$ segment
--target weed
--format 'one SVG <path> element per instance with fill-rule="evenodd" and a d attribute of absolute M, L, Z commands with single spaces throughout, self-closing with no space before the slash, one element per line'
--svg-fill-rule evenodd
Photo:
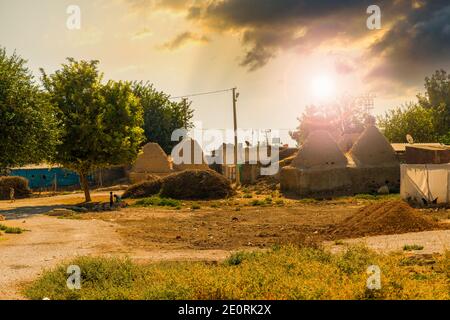
<path fill-rule="evenodd" d="M 403 249 L 404 251 L 408 251 L 423 250 L 424 248 L 424 246 L 415 244 L 411 245 L 404 245 Z"/>
<path fill-rule="evenodd" d="M 7 234 L 20 234 L 24 232 L 25 230 L 18 227 L 8 227 L 4 225 L 0 224 L 0 230 Z"/>

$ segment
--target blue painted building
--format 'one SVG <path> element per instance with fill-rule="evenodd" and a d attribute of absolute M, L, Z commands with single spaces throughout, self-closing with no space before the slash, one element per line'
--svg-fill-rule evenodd
<path fill-rule="evenodd" d="M 55 188 L 55 181 L 57 189 L 62 188 L 79 187 L 80 185 L 79 175 L 73 171 L 60 167 L 56 167 L 41 165 L 43 166 L 30 166 L 18 168 L 11 169 L 10 176 L 20 176 L 26 178 L 29 182 L 29 187 L 32 189 L 46 189 Z M 92 182 L 93 178 L 91 175 L 87 178 Z"/>

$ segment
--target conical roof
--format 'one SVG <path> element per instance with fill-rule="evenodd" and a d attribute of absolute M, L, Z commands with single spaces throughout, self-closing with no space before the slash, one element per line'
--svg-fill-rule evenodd
<path fill-rule="evenodd" d="M 156 143 L 147 143 L 143 148 L 143 152 L 139 154 L 135 163 L 132 170 L 133 172 L 150 173 L 166 173 L 171 171 L 170 166 L 167 155 L 161 147 Z"/>
<path fill-rule="evenodd" d="M 305 142 L 300 149 L 297 155 L 292 162 L 291 166 L 308 169 L 309 168 L 320 168 L 343 167 L 347 166 L 347 159 L 338 146 L 336 142 L 327 131 L 321 130 L 311 132 Z"/>
<path fill-rule="evenodd" d="M 399 163 L 394 150 L 391 145 L 382 133 L 374 126 L 368 126 L 350 150 L 350 155 L 357 166 L 369 166 L 392 165 L 399 164 Z"/>

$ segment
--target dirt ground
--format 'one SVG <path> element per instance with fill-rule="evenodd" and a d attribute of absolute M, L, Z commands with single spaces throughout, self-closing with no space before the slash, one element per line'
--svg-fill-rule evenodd
<path fill-rule="evenodd" d="M 207 250 L 214 249 L 237 250 L 249 248 L 267 248 L 273 245 L 289 243 L 301 244 L 327 238 L 324 232 L 330 224 L 339 222 L 350 215 L 359 207 L 349 206 L 344 207 L 324 205 L 319 208 L 309 205 L 294 207 L 243 207 L 237 212 L 234 207 L 214 208 L 205 208 L 198 210 L 184 209 L 180 210 L 143 208 L 127 208 L 119 212 L 104 213 L 85 216 L 90 219 L 94 217 L 119 224 L 122 228 L 119 231 L 126 243 L 132 247 L 146 249 L 184 249 Z"/>
<path fill-rule="evenodd" d="M 334 250 L 341 250 L 342 243 L 337 244 L 327 230 L 350 216 L 366 205 L 367 201 L 348 199 L 333 201 L 301 201 L 284 199 L 282 204 L 274 200 L 270 205 L 252 205 L 255 199 L 236 198 L 231 200 L 196 202 L 183 202 L 181 210 L 157 207 L 130 207 L 117 211 L 81 214 L 74 219 L 63 219 L 44 215 L 55 208 L 81 203 L 84 195 L 77 193 L 19 200 L 14 203 L 0 200 L 0 214 L 9 219 L 0 223 L 29 230 L 21 234 L 0 235 L 0 299 L 21 299 L 20 289 L 21 285 L 36 278 L 43 270 L 80 255 L 127 256 L 138 262 L 165 260 L 200 260 L 217 261 L 225 259 L 230 253 L 239 250 L 255 250 L 269 248 L 273 245 L 291 243 L 298 244 L 313 243 L 324 244 Z M 450 245 L 450 229 L 417 233 L 346 240 L 347 243 L 364 242 L 370 247 L 383 252 L 402 249 L 405 244 L 424 245 L 424 252 L 443 252 Z M 448 221 L 450 210 L 429 211 L 425 213 L 442 222 Z M 109 192 L 93 192 L 93 201 L 108 201 Z M 193 203 L 198 209 L 193 211 Z"/>

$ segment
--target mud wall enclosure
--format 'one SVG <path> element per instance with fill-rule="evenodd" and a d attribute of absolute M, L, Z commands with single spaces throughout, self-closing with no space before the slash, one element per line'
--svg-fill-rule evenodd
<path fill-rule="evenodd" d="M 390 191 L 398 191 L 400 186 L 400 165 L 394 151 L 389 143 L 376 127 L 371 126 L 364 131 L 347 154 L 343 153 L 327 131 L 317 131 L 310 134 L 291 165 L 281 169 L 280 177 L 281 189 L 285 192 L 293 193 L 305 197 L 349 195 L 360 193 L 373 193 L 378 191 L 380 187 L 387 186 Z"/>

